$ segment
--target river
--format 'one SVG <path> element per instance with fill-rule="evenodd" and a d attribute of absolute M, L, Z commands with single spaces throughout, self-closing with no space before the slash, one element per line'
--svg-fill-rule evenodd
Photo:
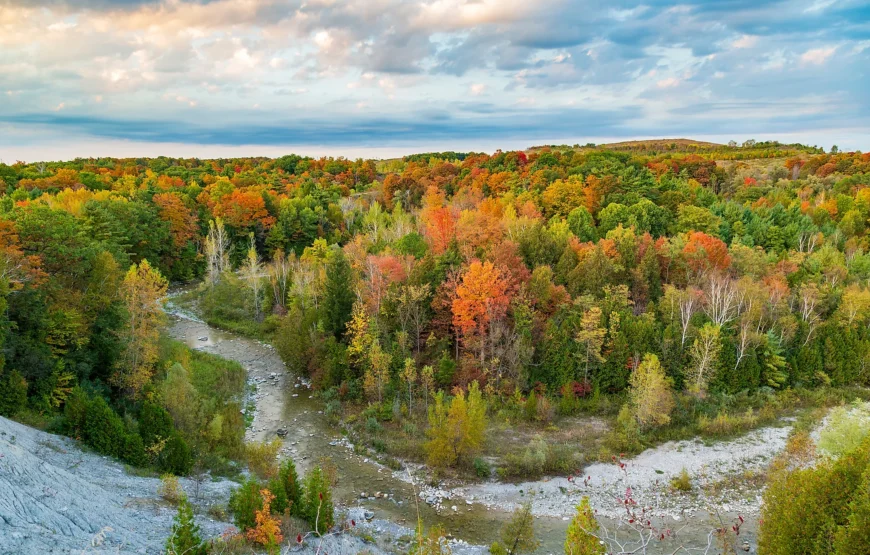
<path fill-rule="evenodd" d="M 278 429 L 286 429 L 281 454 L 294 458 L 300 471 L 304 472 L 323 458 L 329 458 L 336 467 L 339 479 L 333 493 L 337 508 L 367 508 L 393 534 L 407 533 L 400 527 L 415 528 L 418 512 L 426 526 L 439 525 L 451 536 L 468 543 L 462 551 L 468 553 L 479 552 L 495 540 L 513 505 L 523 501 L 532 491 L 536 536 L 542 543 L 537 553 L 561 553 L 572 508 L 586 492 L 563 477 L 524 484 L 483 483 L 456 489 L 437 509 L 416 497 L 421 487 L 413 483 L 407 472 L 395 472 L 362 455 L 356 454 L 323 414 L 323 406 L 301 378 L 289 372 L 274 349 L 269 345 L 209 326 L 192 313 L 173 304 L 171 296 L 166 308 L 170 316 L 169 334 L 192 348 L 208 352 L 239 362 L 248 373 L 249 397 L 256 409 L 245 439 L 259 441 L 275 439 Z M 656 509 L 664 526 L 680 530 L 678 539 L 655 543 L 646 553 L 673 553 L 681 544 L 704 551 L 713 522 L 705 508 L 711 506 L 729 522 L 739 514 L 745 515 L 744 537 L 748 538 L 748 547 L 754 551 L 759 498 L 755 495 L 741 506 L 738 498 L 747 492 L 737 492 L 727 499 L 710 504 L 710 499 L 689 499 L 682 503 L 674 501 L 666 492 L 658 491 L 655 495 Z M 700 472 L 705 472 L 710 458 L 713 464 L 726 462 L 731 466 L 721 472 L 762 465 L 782 447 L 788 429 L 768 428 L 756 437 L 718 445 L 715 449 L 687 442 L 666 445 L 644 453 L 636 459 L 638 476 L 658 465 L 672 472 L 677 461 L 697 459 L 703 464 Z M 615 527 L 616 498 L 628 482 L 606 465 L 594 465 L 586 470 L 602 486 L 589 493 L 595 508 L 603 508 L 598 519 L 611 529 Z M 644 492 L 643 484 L 630 483 L 637 491 Z M 653 473 L 647 485 L 660 482 Z M 752 453 L 751 448 L 765 448 L 765 453 Z"/>

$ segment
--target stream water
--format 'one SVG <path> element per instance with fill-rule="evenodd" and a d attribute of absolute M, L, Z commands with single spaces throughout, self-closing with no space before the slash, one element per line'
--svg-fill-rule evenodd
<path fill-rule="evenodd" d="M 333 493 L 336 506 L 344 508 L 362 507 L 375 513 L 376 520 L 384 522 L 386 531 L 395 535 L 404 533 L 401 527 L 414 528 L 419 514 L 425 526 L 439 525 L 451 536 L 473 545 L 486 546 L 496 540 L 502 525 L 510 516 L 506 503 L 486 503 L 487 499 L 478 493 L 489 488 L 503 488 L 521 496 L 544 482 L 524 486 L 492 484 L 467 488 L 467 493 L 478 492 L 477 496 L 470 495 L 465 499 L 455 496 L 444 501 L 440 510 L 418 498 L 419 486 L 412 483 L 410 477 L 393 471 L 354 451 L 324 416 L 322 404 L 300 378 L 291 374 L 273 348 L 269 345 L 209 326 L 192 313 L 174 304 L 171 295 L 166 307 L 170 317 L 169 334 L 192 348 L 215 354 L 239 362 L 248 372 L 250 399 L 256 407 L 255 417 L 246 434 L 248 440 L 272 440 L 280 428 L 288 432 L 283 439 L 282 456 L 291 456 L 302 473 L 326 456 L 335 465 L 339 479 Z M 651 548 L 647 553 L 671 553 L 682 544 L 696 548 L 706 546 L 711 524 L 708 515 L 695 513 L 689 518 L 673 525 L 682 528 L 679 543 L 671 539 Z M 562 553 L 568 523 L 566 514 L 559 516 L 537 516 L 535 520 L 536 537 L 542 542 L 538 553 Z M 756 520 L 750 516 L 744 529 L 750 537 L 754 536 Z M 562 489 L 553 487 L 550 495 L 566 497 L 560 502 L 573 501 Z M 601 517 L 602 524 L 613 527 L 614 521 Z M 725 519 L 733 518 L 738 513 L 723 511 Z"/>

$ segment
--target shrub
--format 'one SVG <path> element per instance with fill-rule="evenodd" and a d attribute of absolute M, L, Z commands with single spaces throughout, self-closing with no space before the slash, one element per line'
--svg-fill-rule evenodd
<path fill-rule="evenodd" d="M 322 534 L 327 532 L 334 525 L 334 511 L 330 487 L 320 467 L 313 467 L 306 476 L 304 492 L 304 515 L 313 529 Z"/>
<path fill-rule="evenodd" d="M 641 449 L 641 441 L 640 429 L 629 405 L 625 404 L 620 410 L 614 428 L 609 437 L 610 442 L 615 451 L 635 452 Z"/>
<path fill-rule="evenodd" d="M 523 413 L 526 420 L 531 422 L 537 419 L 538 413 L 538 400 L 537 393 L 533 390 L 532 390 L 526 400 L 523 407 Z"/>
<path fill-rule="evenodd" d="M 163 440 L 168 440 L 173 434 L 174 428 L 171 417 L 168 412 L 162 407 L 149 401 L 145 401 L 142 406 L 139 416 L 139 433 L 147 449 Z"/>
<path fill-rule="evenodd" d="M 283 540 L 280 528 L 280 522 L 271 513 L 271 503 L 275 496 L 267 489 L 262 489 L 260 493 L 262 501 L 262 507 L 255 512 L 255 527 L 248 529 L 246 536 L 252 541 L 266 547 L 267 551 L 272 552 Z"/>
<path fill-rule="evenodd" d="M 27 401 L 27 394 L 28 384 L 20 373 L 15 370 L 0 374 L 0 416 L 11 417 L 17 414 L 26 407 Z"/>
<path fill-rule="evenodd" d="M 81 387 L 75 387 L 65 401 L 64 408 L 64 426 L 65 432 L 74 436 L 81 439 L 86 418 L 87 411 L 90 399 L 87 393 Z"/>
<path fill-rule="evenodd" d="M 498 548 L 501 548 L 503 553 L 510 555 L 516 555 L 520 553 L 527 553 L 535 551 L 541 543 L 534 538 L 534 518 L 531 511 L 531 504 L 528 502 L 515 509 L 511 518 L 502 528 L 500 532 L 501 545 L 497 543 L 493 545 L 497 547 L 494 555 L 498 552 Z M 501 546 L 502 543 L 507 549 Z"/>
<path fill-rule="evenodd" d="M 742 415 L 737 416 L 729 415 L 726 411 L 719 412 L 715 418 L 710 419 L 703 415 L 699 418 L 698 425 L 699 431 L 703 434 L 711 436 L 726 436 L 747 431 L 755 427 L 758 422 L 758 417 L 751 407 Z"/>
<path fill-rule="evenodd" d="M 289 509 L 289 504 L 287 494 L 283 484 L 279 476 L 275 476 L 267 483 L 267 489 L 272 492 L 273 498 L 271 504 L 271 511 L 276 514 L 282 514 Z"/>
<path fill-rule="evenodd" d="M 233 491 L 228 502 L 228 508 L 233 514 L 234 523 L 239 530 L 244 532 L 256 525 L 256 512 L 262 508 L 262 498 L 260 494 L 261 487 L 258 481 L 252 477 L 247 480 L 238 488 Z"/>
<path fill-rule="evenodd" d="M 688 492 L 692 490 L 692 482 L 687 470 L 684 467 L 677 476 L 672 477 L 670 484 L 672 489 L 675 491 L 684 492 Z"/>
<path fill-rule="evenodd" d="M 249 468 L 261 479 L 269 479 L 273 477 L 277 474 L 276 461 L 277 453 L 281 446 L 281 441 L 276 439 L 270 442 L 252 442 L 246 445 L 246 456 Z"/>
<path fill-rule="evenodd" d="M 160 454 L 158 461 L 158 469 L 164 472 L 168 472 L 180 476 L 185 476 L 189 474 L 193 465 L 193 460 L 191 451 L 185 440 L 178 433 L 174 433 L 165 444 L 163 449 Z"/>
<path fill-rule="evenodd" d="M 119 416 L 111 409 L 103 397 L 97 396 L 90 399 L 87 405 L 83 430 L 84 441 L 98 452 L 105 455 L 118 456 L 121 452 L 126 434 L 123 422 Z"/>
<path fill-rule="evenodd" d="M 128 433 L 124 438 L 123 444 L 119 456 L 121 460 L 135 467 L 147 467 L 148 461 L 142 439 L 138 434 L 132 433 Z"/>
<path fill-rule="evenodd" d="M 383 427 L 382 426 L 375 417 L 371 416 L 366 419 L 366 431 L 370 434 L 374 435 L 379 433 L 383 431 Z"/>
<path fill-rule="evenodd" d="M 180 485 L 177 477 L 171 474 L 164 474 L 161 478 L 161 483 L 158 487 L 157 492 L 163 499 L 173 504 L 178 502 L 184 497 L 184 493 Z"/>
<path fill-rule="evenodd" d="M 491 475 L 491 469 L 488 463 L 483 459 L 479 457 L 476 457 L 473 462 L 473 465 L 475 473 L 479 478 L 489 478 Z"/>
<path fill-rule="evenodd" d="M 863 555 L 870 552 L 870 466 L 864 473 L 856 495 L 850 503 L 848 522 L 838 529 L 834 542 L 836 555 Z"/>
<path fill-rule="evenodd" d="M 795 553 L 841 553 L 834 548 L 834 539 L 840 527 L 850 527 L 853 511 L 857 523 L 862 517 L 862 483 L 870 465 L 870 439 L 866 439 L 857 449 L 843 455 L 835 461 L 824 460 L 815 467 L 791 469 L 782 466 L 771 475 L 762 506 L 762 525 L 759 537 L 759 552 L 768 555 L 789 555 Z M 867 546 L 856 545 L 856 551 L 845 551 L 845 553 L 867 553 Z"/>
<path fill-rule="evenodd" d="M 831 457 L 838 457 L 844 453 L 855 449 L 870 432 L 870 412 L 864 405 L 849 407 L 837 407 L 831 413 L 826 424 L 819 434 L 818 448 Z"/>

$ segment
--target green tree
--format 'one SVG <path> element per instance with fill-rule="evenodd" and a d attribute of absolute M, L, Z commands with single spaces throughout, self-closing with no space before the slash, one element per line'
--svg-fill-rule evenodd
<path fill-rule="evenodd" d="M 595 535 L 599 529 L 599 525 L 590 506 L 588 497 L 583 497 L 568 528 L 565 544 L 565 555 L 602 555 L 606 552 L 605 547 Z"/>
<path fill-rule="evenodd" d="M 0 416 L 12 417 L 25 408 L 27 401 L 27 383 L 20 373 L 14 370 L 3 372 L 0 369 Z"/>
<path fill-rule="evenodd" d="M 200 535 L 200 528 L 195 522 L 193 511 L 191 505 L 185 496 L 182 496 L 178 508 L 171 531 L 171 533 L 166 543 L 166 555 L 206 555 L 208 550 Z"/>
<path fill-rule="evenodd" d="M 303 516 L 302 489 L 298 477 L 294 461 L 288 458 L 282 462 L 279 468 L 278 477 L 285 492 L 288 506 L 292 515 L 299 516 Z"/>
<path fill-rule="evenodd" d="M 347 324 L 351 318 L 355 296 L 353 290 L 353 279 L 351 267 L 344 254 L 341 250 L 336 250 L 326 268 L 326 276 L 325 293 L 323 302 L 324 318 L 324 328 L 339 338 L 344 334 Z"/>
<path fill-rule="evenodd" d="M 490 550 L 493 555 L 503 554 L 508 555 L 514 555 L 533 552 L 539 547 L 540 542 L 535 539 L 534 526 L 534 518 L 532 514 L 530 502 L 526 502 L 515 509 L 510 520 L 502 528 L 500 534 L 501 542 L 493 545 Z"/>
<path fill-rule="evenodd" d="M 260 493 L 261 486 L 255 478 L 251 477 L 231 493 L 228 506 L 233 515 L 234 523 L 239 530 L 243 532 L 256 526 L 256 512 L 262 509 L 262 497 Z"/>
<path fill-rule="evenodd" d="M 304 515 L 310 526 L 320 534 L 326 533 L 334 524 L 334 510 L 331 489 L 322 469 L 318 467 L 314 467 L 306 474 L 304 493 Z"/>

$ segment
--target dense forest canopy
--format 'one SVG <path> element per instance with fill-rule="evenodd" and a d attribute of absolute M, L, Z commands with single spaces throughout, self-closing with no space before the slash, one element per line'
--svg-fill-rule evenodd
<path fill-rule="evenodd" d="M 28 410 L 46 414 L 66 410 L 72 394 L 106 398 L 119 414 L 138 415 L 151 400 L 171 410 L 173 428 L 184 434 L 185 418 L 166 400 L 166 379 L 196 384 L 209 376 L 165 368 L 167 347 L 154 347 L 160 322 L 154 308 L 169 283 L 203 279 L 210 285 L 202 306 L 216 321 L 250 321 L 273 339 L 290 368 L 311 375 L 317 388 L 343 399 L 428 406 L 433 392 L 478 383 L 487 398 L 535 395 L 561 398 L 626 392 L 641 364 L 661 369 L 675 389 L 697 397 L 804 386 L 870 383 L 870 241 L 870 155 L 767 142 L 726 146 L 673 140 L 649 144 L 534 148 L 527 151 L 485 153 L 429 153 L 382 161 L 300 157 L 224 159 L 79 159 L 68 162 L 0 164 L 0 229 L 3 313 L 0 413 Z M 190 433 L 229 415 L 230 391 L 204 404 Z M 231 453 L 239 440 L 218 434 L 209 441 Z"/>

